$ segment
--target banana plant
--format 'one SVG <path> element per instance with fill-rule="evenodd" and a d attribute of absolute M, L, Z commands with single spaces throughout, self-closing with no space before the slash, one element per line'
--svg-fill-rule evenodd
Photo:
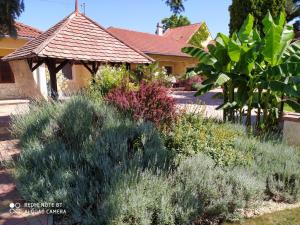
<path fill-rule="evenodd" d="M 259 128 L 261 121 L 261 115 L 263 115 L 263 123 L 267 124 L 274 120 L 274 113 L 277 120 L 283 109 L 283 104 L 286 103 L 296 110 L 300 110 L 300 105 L 295 99 L 300 98 L 300 41 L 292 43 L 294 35 L 292 27 L 286 24 L 285 19 L 285 14 L 281 13 L 275 21 L 269 12 L 263 20 L 264 29 L 264 33 L 260 34 L 254 27 L 254 18 L 250 13 L 240 30 L 229 37 L 220 33 L 218 34 L 214 44 L 208 46 L 208 51 L 192 46 L 183 48 L 183 52 L 199 59 L 200 62 L 196 70 L 204 75 L 208 78 L 199 89 L 196 95 L 201 95 L 217 87 L 223 87 L 224 103 L 217 108 L 224 109 L 225 114 L 224 119 L 231 119 L 236 116 L 235 112 L 239 112 L 240 118 L 246 111 L 246 125 L 251 126 L 251 113 L 252 109 L 256 109 L 257 115 L 257 125 Z"/>

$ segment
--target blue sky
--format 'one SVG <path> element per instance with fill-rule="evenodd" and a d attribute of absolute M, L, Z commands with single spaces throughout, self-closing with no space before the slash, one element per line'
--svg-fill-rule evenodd
<path fill-rule="evenodd" d="M 157 22 L 163 18 L 171 15 L 169 8 L 165 5 L 163 0 L 79 0 L 79 5 L 85 2 L 86 4 L 86 15 L 106 27 L 112 26 L 126 28 L 139 31 L 154 33 Z M 25 11 L 18 20 L 19 21 L 45 31 L 60 20 L 74 11 L 74 4 L 75 0 L 25 0 Z M 186 10 L 183 14 L 189 17 L 192 23 L 204 21 L 206 22 L 214 38 L 218 31 L 219 32 L 228 33 L 229 14 L 228 8 L 231 3 L 231 0 L 186 0 L 185 5 Z"/>

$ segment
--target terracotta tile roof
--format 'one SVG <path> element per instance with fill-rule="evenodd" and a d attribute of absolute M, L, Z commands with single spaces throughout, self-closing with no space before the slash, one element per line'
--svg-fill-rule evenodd
<path fill-rule="evenodd" d="M 164 33 L 164 37 L 169 38 L 171 38 L 177 41 L 183 42 L 184 43 L 188 43 L 193 34 L 198 31 L 202 24 L 200 23 L 195 23 L 197 24 L 193 24 L 185 26 L 174 28 L 169 29 Z"/>
<path fill-rule="evenodd" d="M 17 31 L 18 37 L 22 38 L 31 39 L 35 38 L 41 34 L 43 32 L 39 30 L 30 26 L 24 24 L 19 22 L 16 22 L 15 24 Z"/>
<path fill-rule="evenodd" d="M 38 57 L 47 58 L 45 57 L 60 59 L 66 59 L 78 61 L 116 62 L 139 63 L 150 63 L 154 60 L 147 56 L 143 53 L 124 43 L 115 37 L 102 27 L 87 17 L 77 12 L 75 12 L 70 15 L 48 30 L 19 49 L 4 58 L 4 60 L 12 60 Z"/>
<path fill-rule="evenodd" d="M 195 24 L 178 28 L 168 29 L 164 35 L 162 36 L 146 33 L 134 31 L 129 30 L 125 29 L 110 27 L 106 29 L 122 40 L 127 43 L 133 46 L 143 52 L 147 54 L 153 54 L 170 55 L 177 56 L 190 57 L 186 54 L 182 53 L 181 49 L 186 46 L 188 40 L 199 28 L 202 24 Z"/>

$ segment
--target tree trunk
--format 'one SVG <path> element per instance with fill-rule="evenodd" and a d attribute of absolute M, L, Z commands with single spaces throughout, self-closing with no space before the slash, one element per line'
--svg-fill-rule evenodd
<path fill-rule="evenodd" d="M 228 85 L 229 84 L 225 83 L 223 89 L 223 94 L 224 104 L 228 102 Z M 223 109 L 223 121 L 226 122 L 227 120 L 227 109 Z"/>

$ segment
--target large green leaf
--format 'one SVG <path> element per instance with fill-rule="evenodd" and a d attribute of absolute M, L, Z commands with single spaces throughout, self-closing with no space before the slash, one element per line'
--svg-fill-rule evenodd
<path fill-rule="evenodd" d="M 276 56 L 278 57 L 277 62 L 281 62 L 283 60 L 284 56 L 284 54 L 286 50 L 290 44 L 293 39 L 295 35 L 294 34 L 294 30 L 292 26 L 288 25 L 285 25 L 281 37 L 279 49 L 280 53 Z"/>
<path fill-rule="evenodd" d="M 294 85 L 290 85 L 283 82 L 277 81 L 270 81 L 269 84 L 270 89 L 273 91 L 281 93 L 291 97 L 295 97 L 299 98 L 300 97 L 300 93 L 292 86 Z"/>
<path fill-rule="evenodd" d="M 195 58 L 199 59 L 200 63 L 202 63 L 208 65 L 212 65 L 217 62 L 217 59 L 212 56 L 211 54 L 200 48 L 194 47 L 186 47 L 182 49 L 183 52 L 190 55 Z"/>
<path fill-rule="evenodd" d="M 279 77 L 296 76 L 300 76 L 300 61 L 296 62 L 298 63 L 286 63 L 282 64 L 272 67 L 269 68 L 264 71 L 264 73 L 270 76 L 275 77 Z"/>
<path fill-rule="evenodd" d="M 291 44 L 287 47 L 283 53 L 283 55 L 284 61 L 291 62 L 300 62 L 300 42 L 299 40 Z"/>
<path fill-rule="evenodd" d="M 208 92 L 214 88 L 214 84 L 208 84 L 206 85 L 199 85 L 199 88 L 195 95 L 196 96 L 200 96 Z"/>
<path fill-rule="evenodd" d="M 263 21 L 264 27 L 265 32 L 264 45 L 262 52 L 265 58 L 265 60 L 273 66 L 277 65 L 277 56 L 280 54 L 281 50 L 280 45 L 281 41 L 281 37 L 283 29 L 284 28 L 280 26 L 275 24 L 273 20 L 271 15 L 267 15 Z"/>
<path fill-rule="evenodd" d="M 216 44 L 222 46 L 226 48 L 230 39 L 228 36 L 222 33 L 218 33 L 215 42 L 216 40 Z"/>
<path fill-rule="evenodd" d="M 300 112 L 300 104 L 297 102 L 293 100 L 288 99 L 283 101 L 295 111 L 298 112 Z"/>
<path fill-rule="evenodd" d="M 248 40 L 252 38 L 253 31 L 254 17 L 250 14 L 249 14 L 243 24 L 238 33 L 239 39 L 243 42 L 248 42 Z"/>
<path fill-rule="evenodd" d="M 240 60 L 241 52 L 241 47 L 237 42 L 232 39 L 231 38 L 228 44 L 228 54 L 231 60 L 235 62 L 238 62 Z"/>
<path fill-rule="evenodd" d="M 221 73 L 218 77 L 215 82 L 215 85 L 216 87 L 221 86 L 230 80 L 230 77 L 223 73 Z"/>

